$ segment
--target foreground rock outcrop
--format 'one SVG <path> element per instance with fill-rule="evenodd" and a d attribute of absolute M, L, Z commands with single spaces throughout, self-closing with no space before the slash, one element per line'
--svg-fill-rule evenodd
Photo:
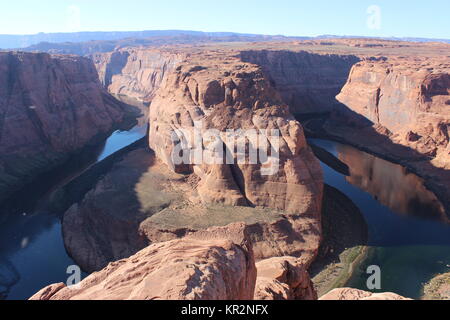
<path fill-rule="evenodd" d="M 63 284 L 56 284 L 43 289 L 30 299 L 33 300 L 156 300 L 248 300 L 253 298 L 254 289 L 256 278 L 256 270 L 251 246 L 245 225 L 241 224 L 236 224 L 221 228 L 213 228 L 204 232 L 199 232 L 191 235 L 182 240 L 178 240 L 152 245 L 129 258 L 112 263 L 105 269 L 88 277 L 76 287 L 67 287 Z"/>
<path fill-rule="evenodd" d="M 304 259 L 291 257 L 278 257 L 261 261 L 256 264 L 258 275 L 256 282 L 256 286 L 254 300 L 317 300 L 317 294 L 307 271 L 307 264 Z"/>
<path fill-rule="evenodd" d="M 426 300 L 450 300 L 450 273 L 445 273 L 447 274 L 442 274 L 438 275 L 425 285 L 423 299 Z"/>
<path fill-rule="evenodd" d="M 1 52 L 0 57 L 0 202 L 37 175 L 68 159 L 68 155 L 103 137 L 116 125 L 123 120 L 126 114 L 125 107 L 113 98 L 101 87 L 95 67 L 89 59 L 72 56 L 52 56 L 48 54 L 36 54 L 16 52 Z"/>
<path fill-rule="evenodd" d="M 407 298 L 400 296 L 394 293 L 373 293 L 356 289 L 348 288 L 341 288 L 339 289 L 335 289 L 320 298 L 319 300 L 412 300 Z"/>

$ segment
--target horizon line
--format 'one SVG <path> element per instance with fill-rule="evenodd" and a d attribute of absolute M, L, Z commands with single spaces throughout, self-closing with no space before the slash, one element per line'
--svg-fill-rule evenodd
<path fill-rule="evenodd" d="M 128 33 L 151 32 L 193 32 L 211 34 L 224 34 L 248 36 L 267 36 L 274 37 L 297 38 L 310 38 L 331 37 L 354 38 L 381 39 L 412 39 L 441 40 L 450 41 L 450 38 L 429 37 L 417 36 L 384 36 L 352 35 L 328 34 L 306 35 L 296 35 L 274 34 L 240 32 L 226 31 L 204 31 L 200 30 L 178 29 L 145 29 L 141 30 L 124 30 L 96 31 L 70 31 L 44 32 L 15 34 L 9 33 L 0 33 L 0 36 L 22 37 L 43 35 L 62 34 L 69 34 L 96 33 Z"/>

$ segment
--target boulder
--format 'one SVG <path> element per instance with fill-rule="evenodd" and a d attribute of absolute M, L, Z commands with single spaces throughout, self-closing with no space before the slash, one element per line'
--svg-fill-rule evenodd
<path fill-rule="evenodd" d="M 307 270 L 308 264 L 305 263 L 305 259 L 290 257 L 278 257 L 260 261 L 256 265 L 258 271 L 258 275 L 256 283 L 255 300 L 317 300 L 317 295 Z"/>

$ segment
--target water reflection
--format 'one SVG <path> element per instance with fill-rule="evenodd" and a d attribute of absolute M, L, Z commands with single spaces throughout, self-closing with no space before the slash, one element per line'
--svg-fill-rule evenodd
<path fill-rule="evenodd" d="M 423 285 L 429 281 L 437 274 L 450 272 L 450 227 L 447 216 L 435 195 L 426 189 L 422 179 L 404 169 L 400 166 L 375 157 L 352 147 L 329 141 L 317 139 L 310 139 L 313 143 L 333 154 L 350 167 L 351 176 L 345 176 L 322 162 L 322 166 L 326 183 L 340 190 L 358 206 L 363 214 L 369 229 L 369 235 L 368 244 L 370 253 L 360 267 L 355 270 L 352 278 L 345 286 L 367 290 L 366 282 L 369 276 L 366 272 L 368 266 L 377 265 L 382 269 L 382 292 L 390 291 L 408 297 L 417 299 L 421 297 Z"/>
<path fill-rule="evenodd" d="M 353 185 L 369 193 L 379 202 L 399 214 L 408 215 L 419 218 L 436 220 L 449 222 L 442 205 L 438 200 L 437 197 L 424 186 L 424 181 L 416 175 L 411 173 L 405 168 L 399 165 L 395 164 L 345 145 L 339 144 L 336 147 L 339 159 L 345 163 L 350 167 L 351 175 L 345 179 Z"/>

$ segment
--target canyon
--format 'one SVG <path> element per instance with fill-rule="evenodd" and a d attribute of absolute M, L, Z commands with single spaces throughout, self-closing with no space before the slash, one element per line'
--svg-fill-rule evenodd
<path fill-rule="evenodd" d="M 450 186 L 450 112 L 449 44 L 425 44 L 364 39 L 330 39 L 283 42 L 183 45 L 157 48 L 127 47 L 104 53 L 93 53 L 90 58 L 21 53 L 0 53 L 5 78 L 0 86 L 7 100 L 0 104 L 0 142 L 5 190 L 11 191 L 11 185 L 26 182 L 31 172 L 47 169 L 107 132 L 137 112 L 112 96 L 132 98 L 148 105 L 148 135 L 136 146 L 112 160 L 108 170 L 99 174 L 90 169 L 85 172 L 94 176 L 87 189 L 82 178 L 72 181 L 77 200 L 63 205 L 62 231 L 66 249 L 77 264 L 91 274 L 74 289 L 58 283 L 43 289 L 31 299 L 244 299 L 315 300 L 319 296 L 310 275 L 310 268 L 321 254 L 324 242 L 324 209 L 330 216 L 346 210 L 357 210 L 341 195 L 324 185 L 323 170 L 305 136 L 338 140 L 400 164 L 426 180 L 425 186 L 410 177 L 404 180 L 405 187 L 420 191 L 424 203 L 435 203 L 441 221 L 448 221 Z M 177 142 L 187 138 L 180 131 L 193 132 L 197 123 L 201 123 L 201 135 L 214 128 L 222 133 L 232 130 L 279 130 L 280 138 L 276 159 L 271 138 L 263 136 L 264 146 L 269 151 L 266 163 L 250 164 L 238 162 L 240 155 L 224 134 L 217 137 L 232 152 L 231 163 L 175 163 L 173 157 Z M 338 158 L 349 173 L 348 181 L 379 197 L 381 202 L 398 211 L 409 212 L 413 198 L 393 198 L 376 187 L 386 177 L 370 174 L 373 163 L 353 159 L 350 152 Z M 396 294 L 374 294 L 353 289 L 338 289 L 321 298 L 337 300 L 403 300 Z M 184 158 L 194 158 L 195 150 L 189 143 L 181 150 Z M 204 143 L 203 149 L 214 154 L 214 143 Z M 274 165 L 279 169 L 268 176 L 263 172 Z M 20 164 L 18 155 L 26 155 L 26 163 Z M 246 139 L 245 150 L 252 148 L 252 142 Z M 36 79 L 25 78 L 24 73 L 31 73 Z"/>
<path fill-rule="evenodd" d="M 128 117 L 135 116 L 135 111 L 128 108 L 112 97 L 102 88 L 93 64 L 89 59 L 72 56 L 53 56 L 44 53 L 36 54 L 14 52 L 0 54 L 0 200 L 4 200 L 27 183 L 31 182 L 40 174 L 60 165 L 69 159 L 70 155 L 78 152 L 89 144 L 106 136 L 116 127 Z"/>
<path fill-rule="evenodd" d="M 385 159 L 402 164 L 410 170 L 429 181 L 427 187 L 437 194 L 448 210 L 449 203 L 448 182 L 450 178 L 448 170 L 449 148 L 449 137 L 448 78 L 449 60 L 447 44 L 415 43 L 357 39 L 331 39 L 327 41 L 312 40 L 289 43 L 270 43 L 234 44 L 231 49 L 217 44 L 198 47 L 151 49 L 121 49 L 111 54 L 101 54 L 94 59 L 102 81 L 113 94 L 124 94 L 150 102 L 158 89 L 176 64 L 207 51 L 206 59 L 212 56 L 235 56 L 242 62 L 256 64 L 280 96 L 281 101 L 289 107 L 290 113 L 300 120 L 309 135 L 330 138 L 345 142 L 376 154 Z"/>

